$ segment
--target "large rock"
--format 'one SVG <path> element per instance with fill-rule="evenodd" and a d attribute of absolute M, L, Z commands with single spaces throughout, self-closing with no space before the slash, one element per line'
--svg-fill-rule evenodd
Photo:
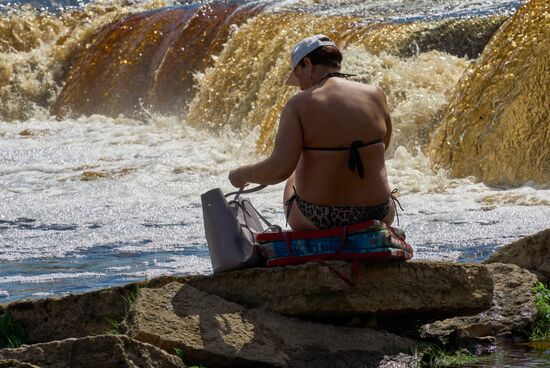
<path fill-rule="evenodd" d="M 216 367 L 232 366 L 267 367 L 367 367 L 375 366 L 384 361 L 384 355 L 413 352 L 419 347 L 416 342 L 387 332 L 319 324 L 286 317 L 267 311 L 255 309 L 248 310 L 237 304 L 198 290 L 189 285 L 173 282 L 157 289 L 141 288 L 139 298 L 133 306 L 126 320 L 128 335 L 138 340 L 153 344 L 167 351 L 173 351 L 176 347 L 183 351 L 187 363 L 200 364 Z"/>
<path fill-rule="evenodd" d="M 473 314 L 489 308 L 491 304 L 493 285 L 492 280 L 484 266 L 476 264 L 458 264 L 439 262 L 417 261 L 419 262 L 387 263 L 361 266 L 359 284 L 355 287 L 351 287 L 338 277 L 325 265 L 313 263 L 297 266 L 249 269 L 206 276 L 189 278 L 186 282 L 198 289 L 248 307 L 264 308 L 287 316 L 314 317 L 331 317 L 372 314 L 384 315 L 405 313 L 428 316 L 434 315 L 447 316 Z M 330 262 L 332 266 L 343 274 L 351 275 L 351 265 L 345 262 Z"/>
<path fill-rule="evenodd" d="M 485 263 L 507 263 L 514 264 L 533 271 L 543 276 L 546 280 L 550 280 L 550 229 L 546 229 L 534 235 L 527 237 L 505 246 L 500 249 L 485 261 Z"/>
<path fill-rule="evenodd" d="M 121 287 L 107 289 L 81 294 L 74 294 L 63 297 L 24 301 L 20 301 L 5 305 L 0 305 L 0 315 L 7 312 L 24 327 L 27 337 L 27 343 L 37 343 L 76 337 L 84 337 L 90 335 L 103 334 L 111 328 L 106 318 L 119 321 L 123 319 L 126 313 L 127 306 L 123 297 L 133 292 L 136 286 L 134 283 Z"/>
<path fill-rule="evenodd" d="M 116 367 L 121 368 L 125 367 L 132 368 L 169 368 L 184 367 L 183 362 L 177 356 L 169 354 L 154 346 L 137 341 L 125 336 L 115 336 L 105 335 L 82 338 L 72 338 L 64 340 L 25 346 L 15 349 L 6 349 L 0 350 L 0 361 L 6 359 L 34 365 L 44 368 L 109 368 Z M 22 364 L 21 367 L 28 367 Z"/>
<path fill-rule="evenodd" d="M 486 265 L 494 282 L 494 295 L 491 308 L 489 310 L 473 316 L 460 316 L 428 324 L 421 327 L 421 337 L 435 339 L 442 343 L 446 343 L 466 347 L 470 347 L 492 341 L 488 337 L 503 335 L 524 330 L 533 322 L 537 315 L 537 310 L 535 305 L 534 296 L 531 289 L 537 282 L 537 277 L 530 272 L 515 265 L 494 263 Z"/>
<path fill-rule="evenodd" d="M 250 307 L 262 307 L 291 316 L 335 318 L 339 316 L 362 315 L 370 313 L 419 313 L 429 315 L 433 313 L 448 316 L 458 313 L 472 313 L 488 308 L 490 304 L 492 287 L 491 280 L 482 266 L 449 264 L 434 262 L 408 262 L 362 266 L 358 288 L 351 288 L 326 267 L 318 264 L 269 269 L 261 268 L 230 272 L 211 276 L 173 277 L 161 277 L 146 282 L 62 297 L 28 301 L 20 301 L 0 306 L 0 315 L 8 311 L 25 328 L 28 343 L 37 343 L 106 333 L 111 327 L 106 318 L 120 322 L 125 317 L 127 306 L 124 297 L 132 293 L 137 286 L 161 287 L 172 281 L 186 282 L 202 290 Z M 341 272 L 351 274 L 350 263 L 336 262 L 331 264 Z"/>

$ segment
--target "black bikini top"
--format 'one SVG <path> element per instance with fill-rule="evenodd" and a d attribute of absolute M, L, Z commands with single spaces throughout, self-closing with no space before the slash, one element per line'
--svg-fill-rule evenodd
<path fill-rule="evenodd" d="M 303 150 L 333 151 L 343 151 L 350 150 L 348 161 L 348 169 L 353 172 L 356 171 L 361 179 L 364 179 L 364 169 L 359 151 L 359 148 L 365 147 L 371 145 L 384 142 L 381 138 L 370 142 L 365 143 L 359 140 L 353 141 L 350 147 L 302 147 Z"/>
<path fill-rule="evenodd" d="M 353 172 L 357 171 L 358 174 L 361 179 L 364 179 L 364 169 L 359 151 L 357 149 L 367 146 L 372 145 L 383 142 L 382 138 L 366 143 L 360 140 L 353 141 L 350 147 L 303 147 L 303 150 L 333 151 L 344 151 L 349 150 L 350 152 L 348 160 L 348 169 Z M 350 76 L 356 76 L 352 74 L 348 74 L 337 72 L 331 72 L 323 75 L 317 84 L 319 84 L 323 81 L 329 78 L 334 77 L 342 77 L 348 79 Z"/>

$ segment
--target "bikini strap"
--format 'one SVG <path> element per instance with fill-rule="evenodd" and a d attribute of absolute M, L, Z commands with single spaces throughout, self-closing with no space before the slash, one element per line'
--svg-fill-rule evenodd
<path fill-rule="evenodd" d="M 364 180 L 364 169 L 362 161 L 359 150 L 359 148 L 383 142 L 381 138 L 370 142 L 365 143 L 360 140 L 353 141 L 350 147 L 323 147 L 319 148 L 309 147 L 304 147 L 301 149 L 308 150 L 331 151 L 343 151 L 348 150 L 350 151 L 348 161 L 348 169 L 353 172 L 357 172 L 360 178 Z"/>
<path fill-rule="evenodd" d="M 383 142 L 382 138 L 380 138 L 366 143 L 362 143 L 364 142 L 359 140 L 354 141 L 350 147 L 308 147 L 306 146 L 301 148 L 304 150 L 309 150 L 330 151 L 344 151 L 352 149 L 354 144 L 355 144 L 355 148 L 360 148 L 379 143 Z"/>
<path fill-rule="evenodd" d="M 295 186 L 293 186 L 293 189 L 294 193 L 285 203 L 286 208 L 287 206 L 286 213 L 286 226 L 288 226 L 288 221 L 290 214 L 292 205 L 296 199 L 298 195 L 297 194 Z"/>
<path fill-rule="evenodd" d="M 397 204 L 401 210 L 402 211 L 404 211 L 399 201 L 395 195 L 398 191 L 399 190 L 395 189 L 391 191 L 390 196 L 390 197 L 393 202 L 396 214 L 398 227 L 399 225 L 399 216 L 396 204 L 397 202 Z"/>

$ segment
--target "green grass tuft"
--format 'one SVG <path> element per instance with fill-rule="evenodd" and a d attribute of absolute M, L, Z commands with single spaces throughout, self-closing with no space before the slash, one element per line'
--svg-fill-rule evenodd
<path fill-rule="evenodd" d="M 175 355 L 179 357 L 183 362 L 184 359 L 184 355 L 185 357 L 183 350 L 178 348 L 174 348 Z"/>
<path fill-rule="evenodd" d="M 455 350 L 446 350 L 438 346 L 434 346 L 426 352 L 420 365 L 420 367 L 431 367 L 435 368 L 452 367 L 458 367 L 479 362 L 479 358 L 474 355 L 465 349 Z"/>
<path fill-rule="evenodd" d="M 535 301 L 537 309 L 537 318 L 533 324 L 529 336 L 529 341 L 550 341 L 550 291 L 543 283 L 539 283 L 532 290 L 535 296 Z"/>
<path fill-rule="evenodd" d="M 5 313 L 0 316 L 0 348 L 17 348 L 25 342 L 26 337 L 26 333 L 24 329 L 20 323 L 12 318 L 11 314 Z"/>
<path fill-rule="evenodd" d="M 107 330 L 106 334 L 111 335 L 121 335 L 122 333 L 120 330 L 120 323 L 117 321 L 107 316 L 104 316 L 105 320 L 109 323 L 110 328 Z"/>
<path fill-rule="evenodd" d="M 140 289 L 138 285 L 134 285 L 134 286 L 133 290 L 123 295 L 122 296 L 123 299 L 125 304 L 125 311 L 127 315 L 129 311 L 132 306 L 136 302 L 139 295 L 139 291 Z"/>
<path fill-rule="evenodd" d="M 139 294 L 140 289 L 138 285 L 134 285 L 133 289 L 126 293 L 121 296 L 124 302 L 125 316 L 127 316 L 133 304 L 137 301 Z M 121 323 L 112 318 L 108 316 L 104 316 L 104 319 L 109 323 L 109 329 L 104 333 L 111 335 L 120 335 L 124 333 L 121 330 Z"/>

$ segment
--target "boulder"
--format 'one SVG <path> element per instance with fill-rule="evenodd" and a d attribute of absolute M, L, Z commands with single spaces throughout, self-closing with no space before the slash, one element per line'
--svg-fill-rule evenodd
<path fill-rule="evenodd" d="M 421 327 L 421 336 L 425 338 L 434 339 L 443 344 L 450 343 L 457 346 L 471 348 L 479 344 L 493 343 L 492 337 L 524 330 L 535 320 L 537 313 L 534 296 L 531 289 L 537 282 L 537 277 L 530 272 L 515 265 L 494 263 L 486 266 L 494 282 L 494 295 L 491 308 L 474 316 L 461 316 L 434 322 Z"/>
<path fill-rule="evenodd" d="M 267 309 L 284 315 L 308 318 L 350 316 L 362 316 L 366 314 L 388 315 L 405 314 L 449 316 L 473 314 L 491 307 L 493 284 L 485 266 L 477 264 L 459 264 L 439 262 L 415 261 L 408 262 L 373 264 L 360 266 L 359 281 L 355 287 L 351 287 L 338 277 L 327 265 L 312 263 L 296 266 L 249 269 L 189 278 L 185 282 L 198 289 L 248 307 Z M 326 262 L 336 270 L 351 277 L 351 264 L 344 262 Z"/>
<path fill-rule="evenodd" d="M 0 315 L 7 312 L 22 325 L 26 333 L 28 343 L 38 343 L 75 337 L 84 337 L 90 335 L 103 334 L 111 328 L 106 317 L 120 322 L 125 317 L 127 306 L 123 297 L 133 292 L 136 286 L 134 283 L 125 286 L 95 291 L 82 294 L 74 294 L 62 297 L 33 300 L 20 301 L 5 305 L 0 305 Z"/>
<path fill-rule="evenodd" d="M 417 342 L 383 331 L 326 325 L 285 317 L 265 310 L 247 309 L 240 305 L 206 293 L 186 284 L 172 282 L 158 289 L 142 288 L 137 301 L 133 305 L 126 319 L 127 334 L 135 339 L 155 345 L 167 351 L 172 351 L 177 348 L 182 350 L 187 364 L 202 364 L 211 367 L 341 367 L 378 366 L 389 355 L 414 352 L 419 346 Z"/>
<path fill-rule="evenodd" d="M 550 280 L 550 229 L 546 229 L 538 233 L 519 240 L 501 248 L 485 261 L 485 263 L 505 263 L 514 264 L 524 268 L 528 269 L 541 275 L 543 279 Z"/>
<path fill-rule="evenodd" d="M 125 336 L 103 335 L 99 336 L 80 338 L 74 338 L 31 345 L 25 345 L 16 349 L 6 349 L 0 350 L 0 367 L 2 367 L 2 359 L 18 363 L 12 367 L 33 367 L 38 366 L 42 368 L 110 368 L 114 367 L 143 368 L 169 368 L 184 367 L 183 362 L 177 356 L 169 354 L 154 346 L 137 341 Z"/>

